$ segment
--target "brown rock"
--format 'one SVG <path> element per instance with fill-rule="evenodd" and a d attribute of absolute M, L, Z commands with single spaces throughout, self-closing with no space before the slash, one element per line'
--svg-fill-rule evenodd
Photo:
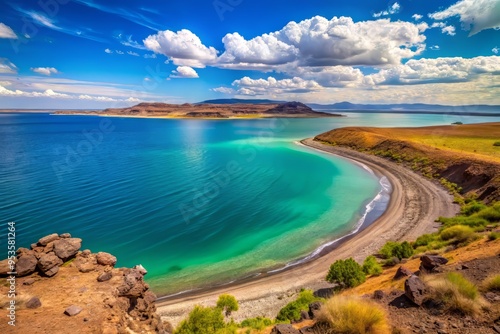
<path fill-rule="evenodd" d="M 7 259 L 0 261 L 0 276 L 8 276 L 7 272 L 11 272 L 11 269 L 9 264 L 9 260 Z"/>
<path fill-rule="evenodd" d="M 400 266 L 397 271 L 394 277 L 392 278 L 395 280 L 400 280 L 398 279 L 409 277 L 413 275 L 413 272 L 405 267 L 404 266 Z"/>
<path fill-rule="evenodd" d="M 87 273 L 96 270 L 97 262 L 94 255 L 88 255 L 88 257 L 84 257 L 82 252 L 76 259 L 74 263 L 79 271 L 83 273 Z"/>
<path fill-rule="evenodd" d="M 20 247 L 16 252 L 16 253 L 18 256 L 24 254 L 31 254 L 35 253 L 31 250 L 23 247 Z"/>
<path fill-rule="evenodd" d="M 16 265 L 16 270 L 18 277 L 21 277 L 29 275 L 36 271 L 37 264 L 38 260 L 37 259 L 34 255 L 24 254 L 19 257 L 17 262 Z"/>
<path fill-rule="evenodd" d="M 87 256 L 91 255 L 91 251 L 87 249 L 86 249 L 82 251 L 80 255 L 83 257 L 89 257 Z"/>
<path fill-rule="evenodd" d="M 104 282 L 110 280 L 113 276 L 112 272 L 110 271 L 100 274 L 97 278 L 97 281 L 100 282 Z"/>
<path fill-rule="evenodd" d="M 44 248 L 43 252 L 45 253 L 52 252 L 54 249 L 54 242 L 49 242 Z"/>
<path fill-rule="evenodd" d="M 59 266 L 54 266 L 54 267 L 44 272 L 44 276 L 45 275 L 49 277 L 51 277 L 57 274 L 60 268 Z"/>
<path fill-rule="evenodd" d="M 127 297 L 132 298 L 141 296 L 147 289 L 147 287 L 143 280 L 143 276 L 138 271 L 131 269 L 129 273 L 124 276 L 123 284 L 118 287 L 118 295 Z"/>
<path fill-rule="evenodd" d="M 106 266 L 112 266 L 112 267 L 116 264 L 117 260 L 116 257 L 108 253 L 103 252 L 99 252 L 96 256 L 97 262 L 98 264 Z"/>
<path fill-rule="evenodd" d="M 23 285 L 31 285 L 35 283 L 35 279 L 33 278 L 30 278 L 26 279 L 23 283 Z"/>
<path fill-rule="evenodd" d="M 373 299 L 379 300 L 383 299 L 385 295 L 383 291 L 381 290 L 377 290 L 375 291 L 374 291 L 373 295 Z"/>
<path fill-rule="evenodd" d="M 147 270 L 140 264 L 135 266 L 132 268 L 136 270 L 144 276 L 147 274 Z"/>
<path fill-rule="evenodd" d="M 32 250 L 37 247 L 38 247 L 38 244 L 37 243 L 33 243 L 30 245 L 30 249 Z"/>
<path fill-rule="evenodd" d="M 75 316 L 79 314 L 83 309 L 81 307 L 74 305 L 73 305 L 69 307 L 64 311 L 64 315 L 65 314 L 69 316 Z"/>
<path fill-rule="evenodd" d="M 448 261 L 447 259 L 441 256 L 425 255 L 424 255 L 420 257 L 421 263 L 421 268 L 422 268 L 428 271 L 431 271 L 436 268 L 449 262 Z"/>
<path fill-rule="evenodd" d="M 277 325 L 272 329 L 271 334 L 300 334 L 300 332 L 291 325 L 287 324 L 279 324 L 281 325 Z"/>
<path fill-rule="evenodd" d="M 317 318 L 318 315 L 322 306 L 322 303 L 320 302 L 314 302 L 310 304 L 309 305 L 309 312 L 308 312 L 311 319 L 313 319 Z"/>
<path fill-rule="evenodd" d="M 59 236 L 61 238 L 71 238 L 71 234 L 67 233 L 64 233 Z"/>
<path fill-rule="evenodd" d="M 57 256 L 52 252 L 51 253 L 45 254 L 40 258 L 37 265 L 40 270 L 44 273 L 56 266 L 62 265 L 63 261 Z"/>
<path fill-rule="evenodd" d="M 66 260 L 76 255 L 81 247 L 81 241 L 83 241 L 79 238 L 68 238 L 66 239 L 60 239 L 54 242 L 54 253 L 61 259 Z"/>
<path fill-rule="evenodd" d="M 55 241 L 59 239 L 59 237 L 57 233 L 53 233 L 55 234 L 48 235 L 40 239 L 39 238 L 38 245 L 41 246 L 45 246 L 49 243 Z"/>
<path fill-rule="evenodd" d="M 418 276 L 413 275 L 405 281 L 405 295 L 414 303 L 419 306 L 423 303 L 427 290 L 424 284 Z"/>
<path fill-rule="evenodd" d="M 32 297 L 32 298 L 28 300 L 25 304 L 26 308 L 31 309 L 35 309 L 41 307 L 41 302 L 38 297 Z"/>

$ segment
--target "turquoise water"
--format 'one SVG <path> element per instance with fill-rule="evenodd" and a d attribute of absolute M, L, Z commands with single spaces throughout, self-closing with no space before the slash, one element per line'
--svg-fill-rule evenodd
<path fill-rule="evenodd" d="M 17 228 L 17 245 L 25 247 L 45 234 L 68 232 L 83 239 L 83 247 L 96 251 L 106 251 L 118 256 L 120 266 L 131 266 L 141 263 L 148 269 L 147 279 L 158 294 L 169 294 L 230 281 L 260 272 L 281 268 L 292 261 L 305 257 L 323 244 L 351 231 L 363 215 L 366 207 L 380 190 L 379 180 L 358 165 L 296 145 L 295 141 L 338 127 L 353 125 L 388 126 L 409 126 L 496 121 L 500 118 L 429 115 L 350 114 L 344 118 L 321 119 L 206 120 L 173 120 L 108 118 L 73 116 L 53 116 L 46 114 L 0 114 L 0 218 L 5 228 L 8 221 L 15 221 Z M 6 233 L 0 233 L 4 245 Z"/>

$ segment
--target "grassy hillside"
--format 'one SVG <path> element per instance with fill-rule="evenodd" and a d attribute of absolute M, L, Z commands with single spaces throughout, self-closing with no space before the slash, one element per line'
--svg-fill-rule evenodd
<path fill-rule="evenodd" d="M 440 126 L 414 128 L 386 128 L 352 127 L 333 130 L 316 136 L 315 140 L 332 145 L 342 146 L 387 158 L 406 165 L 416 171 L 421 172 L 425 177 L 438 179 L 453 192 L 468 196 L 472 196 L 490 202 L 500 199 L 500 123 L 485 123 L 481 124 Z"/>

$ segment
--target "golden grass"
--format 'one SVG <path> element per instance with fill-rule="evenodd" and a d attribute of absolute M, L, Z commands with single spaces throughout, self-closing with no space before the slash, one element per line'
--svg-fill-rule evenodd
<path fill-rule="evenodd" d="M 387 318 L 386 312 L 374 303 L 356 298 L 352 297 L 338 296 L 334 296 L 325 303 L 322 307 L 318 318 L 318 322 L 325 324 L 329 327 L 330 333 L 355 334 L 386 334 L 391 333 Z M 329 333 L 328 330 L 324 332 Z"/>
<path fill-rule="evenodd" d="M 451 272 L 444 276 L 432 277 L 430 276 L 424 277 L 424 281 L 431 289 L 430 298 L 433 300 L 443 302 L 445 307 L 448 311 L 468 315 L 475 315 L 479 314 L 481 310 L 487 306 L 486 302 L 481 297 L 476 286 L 458 273 Z"/>

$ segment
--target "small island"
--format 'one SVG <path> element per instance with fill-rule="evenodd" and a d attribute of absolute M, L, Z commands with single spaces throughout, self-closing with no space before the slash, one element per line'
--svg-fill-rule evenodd
<path fill-rule="evenodd" d="M 332 117 L 342 117 L 342 115 L 315 111 L 303 103 L 297 102 L 285 102 L 287 103 L 261 104 L 246 103 L 230 104 L 215 104 L 207 103 L 191 104 L 187 103 L 183 104 L 149 103 L 141 103 L 132 107 L 122 108 L 110 108 L 100 111 L 83 111 L 67 110 L 54 112 L 58 115 L 89 115 L 122 117 L 155 118 L 195 118 L 222 119 L 245 118 L 309 118 Z"/>

